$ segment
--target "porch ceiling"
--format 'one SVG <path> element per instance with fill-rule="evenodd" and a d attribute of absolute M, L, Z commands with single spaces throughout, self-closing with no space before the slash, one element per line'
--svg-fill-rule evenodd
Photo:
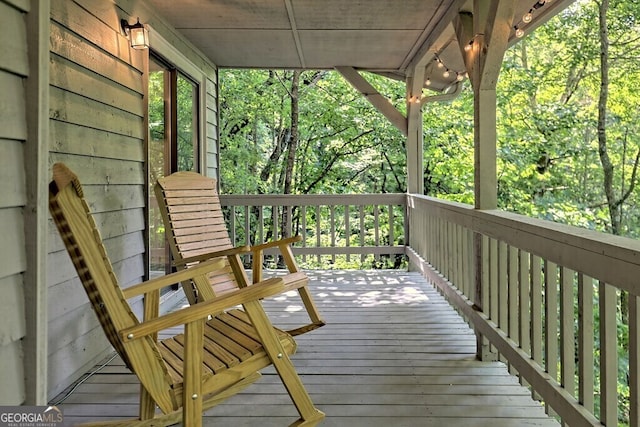
<path fill-rule="evenodd" d="M 219 67 L 228 68 L 332 69 L 337 66 L 346 66 L 382 74 L 404 80 L 414 65 L 422 60 L 427 63 L 427 74 L 431 81 L 430 89 L 442 90 L 451 86 L 456 77 L 455 72 L 464 72 L 464 66 L 461 51 L 452 24 L 460 12 L 471 12 L 474 6 L 470 0 L 189 0 L 148 0 L 152 7 L 213 61 Z M 533 29 L 566 7 L 572 0 L 516 0 L 516 12 L 512 27 L 520 22 L 523 15 L 537 3 L 547 3 L 535 10 L 532 22 L 526 25 L 525 31 Z M 434 59 L 436 54 L 452 72 L 448 78 L 443 78 L 441 70 L 436 70 Z"/>

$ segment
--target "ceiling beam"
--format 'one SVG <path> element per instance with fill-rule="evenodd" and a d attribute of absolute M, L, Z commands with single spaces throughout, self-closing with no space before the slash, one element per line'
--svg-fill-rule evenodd
<path fill-rule="evenodd" d="M 301 44 L 294 13 L 292 4 L 290 0 L 284 0 L 291 28 L 292 34 L 300 62 L 301 68 L 306 68 L 306 62 Z"/>
<path fill-rule="evenodd" d="M 461 8 L 466 2 L 466 0 L 453 0 L 449 8 L 441 16 L 435 17 L 437 23 L 427 34 L 426 29 L 420 37 L 424 39 L 420 45 L 416 45 L 405 59 L 399 69 L 415 70 L 420 65 L 425 65 L 428 61 L 427 56 L 433 45 L 445 29 L 457 16 Z"/>
<path fill-rule="evenodd" d="M 474 17 L 474 28 L 483 29 L 485 55 L 481 55 L 482 60 L 480 64 L 481 69 L 479 70 L 481 75 L 480 88 L 488 88 L 495 89 L 508 43 L 511 32 L 515 8 L 515 0 L 490 1 L 489 6 L 479 6 L 480 2 L 476 1 Z"/>
<path fill-rule="evenodd" d="M 381 94 L 365 79 L 353 67 L 339 66 L 334 68 L 357 90 L 381 113 L 397 128 L 402 132 L 404 136 L 408 136 L 408 129 L 407 120 L 402 113 L 395 108 L 388 99 Z"/>

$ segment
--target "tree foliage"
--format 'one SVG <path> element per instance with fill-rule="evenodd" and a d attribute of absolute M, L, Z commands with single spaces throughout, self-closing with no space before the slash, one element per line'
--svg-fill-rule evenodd
<path fill-rule="evenodd" d="M 640 3 L 620 0 L 580 0 L 512 47 L 506 54 L 498 83 L 498 205 L 503 209 L 544 219 L 636 238 L 640 237 L 638 170 L 640 149 L 640 70 L 638 66 Z M 220 72 L 221 128 L 221 181 L 223 193 L 274 193 L 311 194 L 406 192 L 405 138 L 334 71 L 269 71 L 225 70 Z M 427 195 L 473 204 L 473 103 L 471 87 L 467 86 L 456 100 L 445 103 L 428 103 L 423 106 L 424 152 L 424 188 Z M 401 111 L 405 111 L 405 84 L 370 74 L 365 77 Z M 619 341 L 624 351 L 628 338 L 624 300 L 619 306 Z M 623 422 L 628 406 L 622 398 L 620 414 Z M 620 379 L 623 398 L 626 379 L 621 370 Z M 620 366 L 627 364 L 623 351 Z"/>

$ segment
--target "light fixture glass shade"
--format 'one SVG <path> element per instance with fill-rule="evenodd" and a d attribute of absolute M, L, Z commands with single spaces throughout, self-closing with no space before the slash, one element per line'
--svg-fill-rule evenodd
<path fill-rule="evenodd" d="M 138 17 L 137 23 L 130 25 L 123 19 L 122 25 L 125 32 L 129 38 L 131 47 L 134 49 L 147 49 L 149 46 L 149 37 L 147 28 L 140 22 Z"/>

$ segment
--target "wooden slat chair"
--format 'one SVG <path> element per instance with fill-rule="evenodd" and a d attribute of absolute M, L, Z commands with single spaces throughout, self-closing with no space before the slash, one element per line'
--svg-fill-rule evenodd
<path fill-rule="evenodd" d="M 199 262 L 216 257 L 227 256 L 227 264 L 225 269 L 210 275 L 210 282 L 216 294 L 223 294 L 231 290 L 247 286 L 249 281 L 240 258 L 241 254 L 252 252 L 252 274 L 253 284 L 263 281 L 263 250 L 275 247 L 279 249 L 289 273 L 281 276 L 284 281 L 286 291 L 297 290 L 310 318 L 310 323 L 288 331 L 293 336 L 313 330 L 325 324 L 315 304 L 308 287 L 309 279 L 306 274 L 299 269 L 292 253 L 291 244 L 300 240 L 300 236 L 288 238 L 253 246 L 234 247 L 229 237 L 216 188 L 216 180 L 193 172 L 179 172 L 159 179 L 155 187 L 156 198 L 163 217 L 174 265 L 179 269 L 195 265 Z M 190 284 L 182 284 L 190 304 L 196 303 L 199 297 Z"/>
<path fill-rule="evenodd" d="M 78 179 L 65 165 L 57 163 L 53 168 L 53 179 L 49 188 L 50 212 L 100 322 L 109 340 L 126 365 L 140 379 L 141 387 L 139 419 L 87 425 L 130 425 L 151 426 L 175 424 L 182 420 L 185 426 L 201 426 L 202 411 L 236 393 L 259 378 L 261 369 L 273 363 L 301 417 L 291 425 L 302 426 L 315 426 L 325 415 L 314 407 L 288 356 L 296 351 L 296 343 L 290 335 L 273 327 L 261 306 L 260 299 L 282 292 L 283 280 L 275 278 L 217 297 L 213 295 L 207 276 L 223 268 L 223 260 L 206 261 L 194 267 L 121 290 L 82 192 Z M 165 286 L 191 280 L 204 302 L 159 317 L 159 290 Z M 144 294 L 144 320 L 140 322 L 126 300 Z M 184 333 L 157 342 L 157 333 L 162 330 L 184 325 Z M 228 308 L 243 305 L 244 310 Z M 251 402 L 247 402 L 247 411 L 251 411 Z"/>

